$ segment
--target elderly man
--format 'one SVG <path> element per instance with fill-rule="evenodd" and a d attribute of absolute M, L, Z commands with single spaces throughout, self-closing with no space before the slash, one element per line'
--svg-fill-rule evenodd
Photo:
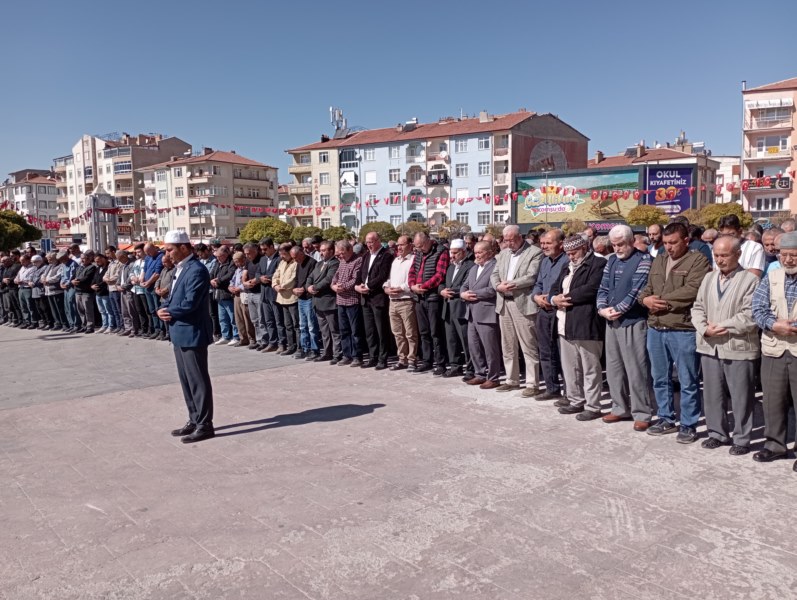
<path fill-rule="evenodd" d="M 272 286 L 272 279 L 280 261 L 279 254 L 272 238 L 266 237 L 261 239 L 259 243 L 262 255 L 257 268 L 257 275 L 261 284 L 261 317 L 265 325 L 267 346 L 261 351 L 267 353 L 279 350 L 284 351 L 287 346 L 286 334 L 281 311 L 276 302 L 277 295 Z"/>
<path fill-rule="evenodd" d="M 81 333 L 93 334 L 95 325 L 95 296 L 92 287 L 94 276 L 97 268 L 94 263 L 94 252 L 90 249 L 86 249 L 81 255 L 81 264 L 76 270 L 72 284 L 76 290 L 76 303 L 82 326 L 78 331 Z"/>
<path fill-rule="evenodd" d="M 296 279 L 293 291 L 298 299 L 297 305 L 299 318 L 300 342 L 298 352 L 294 355 L 294 359 L 314 360 L 320 356 L 320 350 L 321 340 L 317 318 L 313 306 L 313 300 L 307 289 L 308 285 L 307 281 L 310 277 L 316 265 L 316 261 L 301 248 L 297 246 L 291 249 L 291 255 L 296 264 Z"/>
<path fill-rule="evenodd" d="M 26 255 L 22 255 L 19 262 L 20 268 L 14 280 L 17 287 L 18 300 L 22 315 L 22 324 L 19 329 L 35 329 L 38 327 L 39 315 L 33 296 L 33 289 L 36 285 L 36 275 L 37 267 L 32 262 L 30 257 Z"/>
<path fill-rule="evenodd" d="M 260 253 L 258 244 L 250 242 L 244 245 L 245 267 L 243 281 L 243 286 L 246 297 L 246 303 L 250 319 L 254 326 L 255 332 L 254 346 L 250 344 L 250 348 L 260 352 L 267 347 L 265 322 L 263 318 L 261 284 L 258 275 L 258 268 L 260 257 Z"/>
<path fill-rule="evenodd" d="M 555 330 L 558 338 L 567 394 L 567 399 L 558 400 L 560 414 L 575 414 L 578 420 L 586 421 L 602 417 L 600 401 L 602 382 L 601 358 L 603 350 L 604 322 L 597 315 L 596 299 L 606 261 L 603 257 L 595 256 L 590 250 L 589 243 L 579 234 L 565 239 L 564 246 L 569 262 L 561 271 L 550 292 L 550 303 L 556 307 Z"/>
<path fill-rule="evenodd" d="M 496 266 L 491 275 L 491 283 L 496 291 L 496 309 L 499 316 L 503 354 L 507 375 L 505 383 L 495 388 L 496 391 L 505 392 L 520 389 L 518 347 L 524 355 L 526 371 L 526 383 L 536 395 L 539 388 L 537 371 L 539 364 L 535 321 L 539 306 L 531 299 L 531 292 L 536 282 L 543 256 L 542 250 L 527 243 L 521 235 L 517 225 L 508 225 L 503 230 L 503 238 L 506 246 L 498 256 Z"/>
<path fill-rule="evenodd" d="M 646 286 L 639 296 L 639 300 L 648 310 L 647 348 L 650 358 L 654 392 L 658 408 L 658 421 L 648 428 L 647 434 L 658 436 L 678 431 L 677 442 L 687 444 L 697 440 L 696 428 L 701 412 L 701 400 L 699 384 L 699 360 L 696 350 L 695 328 L 691 321 L 690 312 L 702 280 L 711 269 L 709 262 L 701 252 L 690 252 L 688 230 L 682 222 L 672 222 L 663 230 L 663 239 L 666 252 L 660 253 L 652 263 Z M 671 377 L 673 364 L 677 369 L 680 386 L 680 429 L 675 424 L 676 419 Z"/>
<path fill-rule="evenodd" d="M 363 368 L 388 369 L 387 363 L 390 344 L 390 330 L 388 313 L 389 309 L 389 299 L 384 290 L 383 286 L 390 276 L 391 265 L 394 257 L 382 245 L 378 232 L 369 232 L 366 236 L 366 245 L 368 252 L 362 263 L 361 268 L 357 275 L 355 290 L 360 296 L 366 339 L 369 351 L 369 362 L 362 364 Z"/>
<path fill-rule="evenodd" d="M 781 223 L 780 228 L 784 233 L 793 232 L 795 231 L 795 227 L 797 222 L 794 218 L 788 218 Z"/>
<path fill-rule="evenodd" d="M 495 389 L 500 385 L 499 380 L 502 363 L 500 333 L 495 303 L 496 291 L 491 284 L 491 276 L 496 264 L 492 242 L 481 241 L 476 243 L 474 248 L 475 264 L 470 270 L 460 289 L 460 300 L 465 303 L 465 310 L 468 323 L 468 342 L 470 355 L 475 375 L 465 382 L 470 385 L 478 385 L 482 389 Z"/>
<path fill-rule="evenodd" d="M 769 266 L 778 260 L 777 252 L 775 242 L 776 238 L 784 232 L 779 227 L 774 227 L 764 231 L 762 235 L 762 243 L 764 250 L 765 262 L 768 273 Z"/>
<path fill-rule="evenodd" d="M 597 234 L 594 228 L 588 225 L 583 231 L 581 235 L 586 238 L 589 244 L 589 248 L 591 249 L 593 243 L 597 236 Z"/>
<path fill-rule="evenodd" d="M 792 405 L 797 412 L 797 386 L 793 383 L 797 378 L 797 301 L 797 232 L 788 232 L 780 236 L 780 260 L 782 268 L 772 271 L 765 276 L 754 293 L 752 309 L 753 317 L 762 331 L 761 348 L 762 355 L 761 374 L 765 429 L 765 444 L 763 449 L 753 455 L 756 462 L 767 462 L 788 457 L 787 439 L 789 410 Z M 797 473 L 797 461 L 792 467 Z"/>
<path fill-rule="evenodd" d="M 235 267 L 232 279 L 227 290 L 233 295 L 233 312 L 239 338 L 229 345 L 236 347 L 244 346 L 251 347 L 256 344 L 254 326 L 249 316 L 248 309 L 245 303 L 246 298 L 243 286 L 243 282 L 246 263 L 246 258 L 242 251 L 235 251 L 232 256 L 232 261 Z"/>
<path fill-rule="evenodd" d="M 418 345 L 418 328 L 413 296 L 410 290 L 408 281 L 410 269 L 414 260 L 412 252 L 413 247 L 408 236 L 403 235 L 398 238 L 396 246 L 396 256 L 391 264 L 390 277 L 383 285 L 386 293 L 390 299 L 389 312 L 390 327 L 397 345 L 398 362 L 389 369 L 396 371 L 415 367 Z"/>
<path fill-rule="evenodd" d="M 337 316 L 336 295 L 331 286 L 333 278 L 339 267 L 339 260 L 335 256 L 334 242 L 324 240 L 320 245 L 320 260 L 316 262 L 315 268 L 308 278 L 307 283 L 307 291 L 311 296 L 323 343 L 323 355 L 313 358 L 314 362 L 324 362 L 328 361 L 333 365 L 337 364 L 342 358 L 342 354 L 338 321 Z"/>
<path fill-rule="evenodd" d="M 638 302 L 639 295 L 646 285 L 652 261 L 650 255 L 639 251 L 633 245 L 633 231 L 626 225 L 615 225 L 608 234 L 614 250 L 605 267 L 597 297 L 598 314 L 606 320 L 605 342 L 606 372 L 612 400 L 611 412 L 603 417 L 603 422 L 612 423 L 634 419 L 634 431 L 645 431 L 649 428 L 652 417 L 653 402 L 651 396 L 650 363 L 646 349 L 647 331 L 647 309 Z"/>
<path fill-rule="evenodd" d="M 730 454 L 738 456 L 748 453 L 753 425 L 753 410 L 755 398 L 755 378 L 756 362 L 760 355 L 760 345 L 757 326 L 752 316 L 752 299 L 759 282 L 758 277 L 740 267 L 741 240 L 731 236 L 721 236 L 713 243 L 713 252 L 717 268 L 703 279 L 691 312 L 691 320 L 697 332 L 697 351 L 701 356 L 703 380 L 704 409 L 709 437 L 701 443 L 703 448 L 714 449 L 731 443 L 730 429 L 727 412 L 729 403 L 733 413 L 734 429 Z"/>
<path fill-rule="evenodd" d="M 763 246 L 759 243 L 751 240 L 743 240 L 743 229 L 738 216 L 734 214 L 729 214 L 720 218 L 718 229 L 722 235 L 729 235 L 742 240 L 741 247 L 741 255 L 739 263 L 742 267 L 760 278 L 766 269 L 766 263 Z"/>
<path fill-rule="evenodd" d="M 719 233 L 716 229 L 712 228 L 708 228 L 703 232 L 701 236 L 701 240 L 708 245 L 712 246 L 715 241 L 719 235 Z"/>
<path fill-rule="evenodd" d="M 612 251 L 612 246 L 610 241 L 609 236 L 600 235 L 595 238 L 592 244 L 593 254 L 598 257 L 608 258 Z"/>
<path fill-rule="evenodd" d="M 466 257 L 465 241 L 461 239 L 456 239 L 451 241 L 449 252 L 451 261 L 448 268 L 443 288 L 439 294 L 444 298 L 442 317 L 445 324 L 449 367 L 442 377 L 452 377 L 464 374 L 464 381 L 472 379 L 474 375 L 468 347 L 467 320 L 465 305 L 459 297 L 460 289 L 474 263 Z"/>
<path fill-rule="evenodd" d="M 277 295 L 276 301 L 280 308 L 285 326 L 288 348 L 278 354 L 282 356 L 289 356 L 295 354 L 298 350 L 301 342 L 300 321 L 298 305 L 298 297 L 295 292 L 297 264 L 294 256 L 302 250 L 296 246 L 292 248 L 290 244 L 284 243 L 279 246 L 280 262 L 272 279 L 272 286 Z M 297 253 L 292 253 L 293 249 L 297 249 Z"/>
<path fill-rule="evenodd" d="M 359 322 L 361 318 L 361 311 L 359 295 L 355 290 L 356 280 L 362 265 L 362 257 L 356 256 L 350 242 L 344 240 L 336 242 L 336 250 L 339 261 L 339 267 L 332 280 L 332 289 L 336 294 L 336 301 L 343 359 L 338 362 L 338 366 L 347 366 L 360 367 L 362 363 L 362 356 L 360 348 Z"/>
<path fill-rule="evenodd" d="M 44 288 L 45 297 L 49 305 L 50 311 L 53 317 L 53 330 L 65 330 L 69 328 L 64 305 L 64 290 L 61 288 L 60 283 L 64 268 L 62 263 L 58 261 L 56 252 L 52 251 L 47 254 L 47 258 L 48 264 L 43 275 L 42 280 Z"/>
<path fill-rule="evenodd" d="M 439 292 L 440 288 L 444 283 L 450 260 L 449 254 L 443 245 L 431 239 L 427 233 L 418 232 L 414 239 L 415 257 L 408 276 L 408 281 L 411 291 L 417 295 L 416 314 L 421 344 L 420 358 L 414 373 L 424 373 L 434 369 L 433 374 L 441 377 L 446 371 L 445 343 L 442 316 L 442 298 Z"/>
<path fill-rule="evenodd" d="M 117 283 L 120 290 L 121 300 L 122 330 L 118 335 L 134 337 L 139 334 L 141 325 L 135 303 L 135 294 L 133 290 L 134 286 L 131 280 L 132 270 L 133 264 L 126 251 L 119 250 L 116 254 L 117 260 L 120 266 L 119 277 Z"/>
<path fill-rule="evenodd" d="M 569 260 L 563 249 L 564 235 L 562 229 L 553 229 L 541 235 L 540 242 L 544 256 L 537 279 L 532 290 L 532 298 L 539 308 L 536 318 L 537 338 L 540 364 L 546 389 L 542 393 L 530 387 L 522 392 L 523 397 L 532 397 L 538 401 L 557 400 L 561 395 L 560 378 L 562 371 L 558 343 L 554 330 L 555 310 L 549 300 L 551 287 L 559 277 L 561 270 L 567 266 Z"/>
<path fill-rule="evenodd" d="M 647 235 L 650 241 L 648 251 L 652 258 L 654 258 L 658 255 L 660 251 L 663 251 L 662 230 L 662 226 L 658 224 L 653 224 L 647 227 Z"/>

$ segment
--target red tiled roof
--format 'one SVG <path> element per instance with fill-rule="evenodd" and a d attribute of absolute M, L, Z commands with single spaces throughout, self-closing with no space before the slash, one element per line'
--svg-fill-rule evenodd
<path fill-rule="evenodd" d="M 220 151 L 213 151 L 206 154 L 188 158 L 181 158 L 171 161 L 167 161 L 146 167 L 140 170 L 155 170 L 166 167 L 209 162 L 217 162 L 259 167 L 266 168 L 275 168 L 268 165 L 264 164 L 245 157 L 232 152 Z"/>
<path fill-rule="evenodd" d="M 797 89 L 797 77 L 788 79 L 745 90 L 745 93 L 750 92 L 788 90 Z"/>
<path fill-rule="evenodd" d="M 288 152 L 296 152 L 339 147 L 372 145 L 388 143 L 464 135 L 508 130 L 537 114 L 533 112 L 520 111 L 513 113 L 493 116 L 491 120 L 482 123 L 478 117 L 460 120 L 456 120 L 433 123 L 419 123 L 410 130 L 398 131 L 396 127 L 361 131 L 356 132 L 344 139 L 324 141 L 288 150 Z"/>
<path fill-rule="evenodd" d="M 33 177 L 27 178 L 16 183 L 19 184 L 28 183 L 37 184 L 47 184 L 54 185 L 57 180 L 46 177 L 37 175 Z"/>
<path fill-rule="evenodd" d="M 649 149 L 640 157 L 628 157 L 623 155 L 611 156 L 606 157 L 597 164 L 595 158 L 588 160 L 588 168 L 598 168 L 635 165 L 664 160 L 671 160 L 686 159 L 694 157 L 694 155 L 669 148 L 655 148 Z"/>

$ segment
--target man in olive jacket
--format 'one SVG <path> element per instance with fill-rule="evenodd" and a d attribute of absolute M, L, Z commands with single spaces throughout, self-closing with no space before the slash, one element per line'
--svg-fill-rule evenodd
<path fill-rule="evenodd" d="M 639 296 L 639 300 L 649 311 L 648 321 L 647 348 L 650 358 L 654 392 L 658 408 L 658 421 L 646 431 L 651 435 L 662 435 L 678 431 L 677 442 L 682 443 L 692 443 L 697 439 L 696 427 L 701 411 L 701 398 L 699 386 L 699 359 L 696 350 L 696 334 L 691 319 L 691 310 L 703 279 L 711 269 L 709 262 L 702 253 L 690 251 L 688 230 L 684 224 L 675 222 L 665 227 L 663 234 L 665 252 L 659 253 L 652 264 L 646 286 Z M 671 375 L 673 364 L 677 368 L 680 385 L 680 430 L 676 425 Z"/>

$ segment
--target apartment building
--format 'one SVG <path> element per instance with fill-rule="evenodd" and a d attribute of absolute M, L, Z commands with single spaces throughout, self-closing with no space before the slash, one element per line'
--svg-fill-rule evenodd
<path fill-rule="evenodd" d="M 59 245 L 67 245 L 73 242 L 95 245 L 106 239 L 94 239 L 95 221 L 85 213 L 90 209 L 95 210 L 98 205 L 110 207 L 117 206 L 132 218 L 132 226 L 140 230 L 142 225 L 140 209 L 144 207 L 144 196 L 142 187 L 133 175 L 135 170 L 192 152 L 190 144 L 176 137 L 167 137 L 162 134 L 140 134 L 135 136 L 114 133 L 101 136 L 83 135 L 74 145 L 70 154 L 54 159 L 54 169 L 58 194 L 58 213 L 63 222 L 58 238 Z M 105 199 L 98 203 L 97 196 Z"/>
<path fill-rule="evenodd" d="M 485 112 L 466 118 L 444 118 L 434 123 L 420 123 L 415 118 L 391 128 L 352 132 L 339 125 L 332 137 L 322 136 L 321 141 L 287 151 L 292 157 L 289 173 L 293 179 L 288 185 L 292 206 L 310 208 L 309 215 L 299 216 L 302 221 L 323 228 L 340 224 L 357 231 L 365 222 L 384 221 L 396 225 L 412 220 L 428 223 L 433 231 L 448 220 L 459 220 L 479 232 L 488 224 L 507 222 L 510 217 L 510 202 L 504 198 L 511 192 L 512 173 L 586 167 L 588 138 L 554 115 L 538 114 L 522 109 L 515 113 L 492 115 Z"/>
<path fill-rule="evenodd" d="M 743 207 L 751 212 L 755 220 L 766 220 L 782 212 L 797 213 L 797 195 L 794 188 L 794 181 L 797 168 L 797 137 L 795 133 L 794 115 L 797 98 L 797 77 L 783 81 L 743 90 L 744 144 L 742 162 L 742 185 Z"/>
<path fill-rule="evenodd" d="M 42 236 L 41 241 L 36 244 L 46 250 L 54 249 L 58 230 L 57 229 L 58 218 L 56 181 L 48 170 L 28 169 L 11 173 L 0 187 L 0 205 L 27 218 L 31 224 L 41 230 Z"/>
<path fill-rule="evenodd" d="M 716 203 L 741 203 L 741 156 L 726 156 L 712 155 L 711 158 L 719 163 L 716 173 L 715 180 Z"/>
<path fill-rule="evenodd" d="M 139 210 L 142 218 L 138 220 L 125 211 L 118 214 L 120 239 L 135 241 L 142 239 L 162 240 L 167 230 L 177 230 L 188 232 L 193 244 L 214 239 L 236 242 L 240 231 L 251 218 L 260 218 L 277 214 L 278 186 L 278 173 L 276 168 L 239 155 L 233 151 L 220 151 L 206 148 L 190 157 L 176 158 L 137 170 L 135 175 L 144 190 L 144 199 Z"/>

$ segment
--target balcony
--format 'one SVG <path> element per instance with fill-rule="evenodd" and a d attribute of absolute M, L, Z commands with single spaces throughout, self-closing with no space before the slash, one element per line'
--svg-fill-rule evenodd
<path fill-rule="evenodd" d="M 793 128 L 793 116 L 786 117 L 788 118 L 776 117 L 763 117 L 761 118 L 749 117 L 745 119 L 744 128 L 746 131 L 758 130 L 790 129 Z"/>
<path fill-rule="evenodd" d="M 493 155 L 497 157 L 499 157 L 508 156 L 509 152 L 509 148 L 507 147 L 495 147 L 493 150 Z"/>
<path fill-rule="evenodd" d="M 749 160 L 753 160 L 757 161 L 762 160 L 789 160 L 792 156 L 792 148 L 783 149 L 777 146 L 773 146 L 764 149 L 752 148 L 745 150 L 745 158 Z"/>
<path fill-rule="evenodd" d="M 410 155 L 406 155 L 406 163 L 409 164 L 423 163 L 427 160 L 425 152 L 420 154 Z"/>
<path fill-rule="evenodd" d="M 114 193 L 118 195 L 119 194 L 129 194 L 133 192 L 133 186 L 117 186 L 115 189 Z"/>
<path fill-rule="evenodd" d="M 508 185 L 510 175 L 506 173 L 494 174 L 494 185 Z"/>
<path fill-rule="evenodd" d="M 210 171 L 201 170 L 194 172 L 187 172 L 187 178 L 190 183 L 206 183 L 210 181 L 215 175 Z"/>
<path fill-rule="evenodd" d="M 449 185 L 450 181 L 449 177 L 447 172 L 443 171 L 430 171 L 427 175 L 426 180 L 427 186 L 442 185 Z"/>
<path fill-rule="evenodd" d="M 293 164 L 288 167 L 288 172 L 291 174 L 304 173 L 311 172 L 312 166 L 310 162 L 306 163 L 299 163 Z"/>
<path fill-rule="evenodd" d="M 427 154 L 427 162 L 436 162 L 440 161 L 448 163 L 450 159 L 450 157 L 447 152 L 443 151 L 444 152 L 431 153 Z"/>
<path fill-rule="evenodd" d="M 132 153 L 131 147 L 127 146 L 128 147 L 123 147 L 107 149 L 103 151 L 103 158 L 130 157 Z"/>
<path fill-rule="evenodd" d="M 312 184 L 309 182 L 305 183 L 300 183 L 288 184 L 288 189 L 290 194 L 308 194 L 312 193 Z"/>

